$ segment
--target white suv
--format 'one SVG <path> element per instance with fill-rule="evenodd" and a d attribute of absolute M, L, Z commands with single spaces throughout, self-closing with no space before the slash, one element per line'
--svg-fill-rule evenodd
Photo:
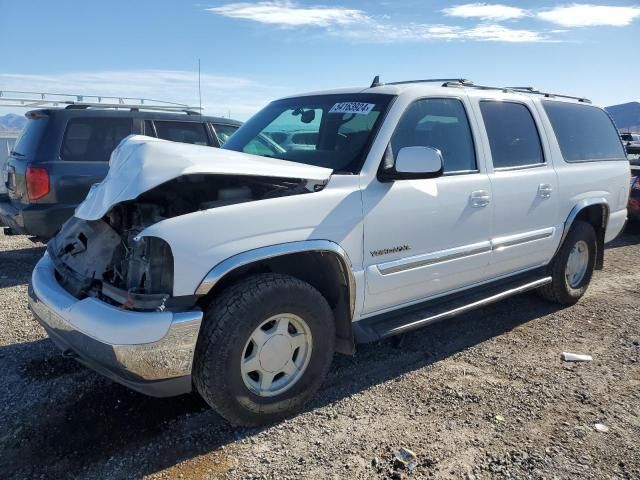
<path fill-rule="evenodd" d="M 604 244 L 618 235 L 626 222 L 631 170 L 618 134 L 606 112 L 586 100 L 539 92 L 533 89 L 480 87 L 462 79 L 408 82 L 309 94 L 274 101 L 248 121 L 218 150 L 138 136 L 128 137 L 113 153 L 108 177 L 95 187 L 54 239 L 34 271 L 30 292 L 31 307 L 52 338 L 65 352 L 112 379 L 152 396 L 170 396 L 195 390 L 224 417 L 234 424 L 256 425 L 275 421 L 296 411 L 320 387 L 335 352 L 353 354 L 357 343 L 389 337 L 534 288 L 554 303 L 573 304 L 585 293 L 594 269 L 602 269 Z M 278 145 L 274 132 L 306 131 L 315 145 Z"/>

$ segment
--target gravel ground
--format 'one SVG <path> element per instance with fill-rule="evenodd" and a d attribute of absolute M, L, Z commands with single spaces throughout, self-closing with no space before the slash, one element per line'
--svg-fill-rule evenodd
<path fill-rule="evenodd" d="M 237 429 L 231 427 L 194 396 L 155 400 L 132 392 L 60 356 L 28 311 L 26 293 L 30 272 L 45 248 L 22 237 L 0 237 L 0 478 L 234 478 L 565 478 L 640 478 L 640 376 L 639 279 L 640 228 L 628 231 L 607 249 L 605 271 L 597 272 L 586 297 L 576 306 L 560 310 L 529 293 L 392 340 L 360 347 L 355 357 L 337 356 L 324 388 L 304 413 L 267 429 Z M 415 451 L 419 464 L 410 472 L 392 459 L 401 446 Z M 592 354 L 593 363 L 571 364 L 560 361 L 561 351 Z M 608 426 L 608 432 L 595 431 L 598 423 Z"/>

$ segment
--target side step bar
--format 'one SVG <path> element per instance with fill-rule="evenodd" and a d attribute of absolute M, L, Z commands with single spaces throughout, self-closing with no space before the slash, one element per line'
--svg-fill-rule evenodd
<path fill-rule="evenodd" d="M 551 277 L 546 275 L 545 270 L 539 269 L 532 273 L 522 274 L 508 279 L 495 282 L 454 294 L 439 298 L 395 311 L 364 319 L 354 323 L 354 335 L 357 343 L 364 343 L 374 341 L 416 329 L 469 311 L 542 286 L 552 281 Z"/>

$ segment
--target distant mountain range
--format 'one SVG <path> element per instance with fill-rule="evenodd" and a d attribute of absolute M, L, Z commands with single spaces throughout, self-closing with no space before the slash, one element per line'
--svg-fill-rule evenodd
<path fill-rule="evenodd" d="M 613 118 L 619 130 L 633 129 L 640 130 L 640 102 L 630 102 L 627 103 L 606 107 L 606 109 Z"/>
<path fill-rule="evenodd" d="M 27 121 L 26 116 L 10 113 L 0 117 L 0 130 L 19 130 L 23 128 Z"/>

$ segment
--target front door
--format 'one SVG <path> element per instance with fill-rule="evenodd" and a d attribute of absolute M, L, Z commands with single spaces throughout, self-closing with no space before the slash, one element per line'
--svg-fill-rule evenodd
<path fill-rule="evenodd" d="M 364 264 L 366 272 L 366 290 L 363 314 L 368 315 L 403 304 L 408 304 L 472 285 L 482 280 L 491 255 L 490 239 L 492 214 L 491 187 L 483 162 L 479 161 L 467 112 L 468 106 L 466 97 L 458 98 L 428 98 L 417 100 L 406 109 L 392 137 L 387 153 L 394 158 L 402 147 L 429 146 L 441 151 L 444 162 L 444 176 L 435 179 L 403 180 L 387 183 L 374 180 L 363 190 L 364 218 Z"/>

